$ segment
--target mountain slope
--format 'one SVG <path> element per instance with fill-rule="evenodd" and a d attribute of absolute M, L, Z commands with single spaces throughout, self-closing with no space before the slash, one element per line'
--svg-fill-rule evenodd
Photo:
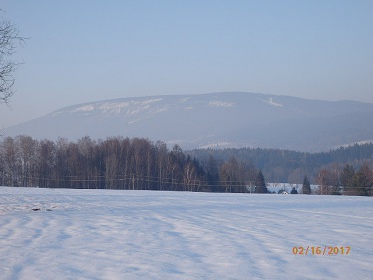
<path fill-rule="evenodd" d="M 373 116 L 373 104 L 350 101 L 342 101 L 336 102 L 312 100 L 291 97 L 250 93 L 213 93 L 197 95 L 180 95 L 122 98 L 118 99 L 84 103 L 63 108 L 40 118 L 36 119 L 5 129 L 5 136 L 13 136 L 21 134 L 29 135 L 37 139 L 64 137 L 73 140 L 88 135 L 95 139 L 105 139 L 111 136 L 138 137 L 146 137 L 152 140 L 162 140 L 169 144 L 178 143 L 184 148 L 217 147 L 240 147 L 244 146 L 282 148 L 309 151 L 325 150 L 343 144 L 369 140 L 373 140 L 373 127 L 371 123 Z"/>

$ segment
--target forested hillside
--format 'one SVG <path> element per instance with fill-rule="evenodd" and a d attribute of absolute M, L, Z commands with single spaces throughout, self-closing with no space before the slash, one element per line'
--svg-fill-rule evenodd
<path fill-rule="evenodd" d="M 276 149 L 247 148 L 235 149 L 200 149 L 187 152 L 188 154 L 198 159 L 203 163 L 207 163 L 211 155 L 216 160 L 222 162 L 229 160 L 231 157 L 235 157 L 237 160 L 252 164 L 258 169 L 262 170 L 267 182 L 277 182 L 302 183 L 306 174 L 312 183 L 317 184 L 317 177 L 321 169 L 337 169 L 341 171 L 346 164 L 352 165 L 355 169 L 359 169 L 364 163 L 373 165 L 373 144 L 356 145 L 343 147 L 327 152 L 313 153 Z"/>

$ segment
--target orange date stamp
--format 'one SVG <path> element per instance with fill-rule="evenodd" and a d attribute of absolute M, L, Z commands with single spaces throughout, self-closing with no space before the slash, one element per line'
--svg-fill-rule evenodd
<path fill-rule="evenodd" d="M 345 255 L 349 255 L 351 250 L 351 246 L 300 246 L 294 246 L 292 249 L 292 253 L 295 255 L 316 255 L 320 256 Z"/>

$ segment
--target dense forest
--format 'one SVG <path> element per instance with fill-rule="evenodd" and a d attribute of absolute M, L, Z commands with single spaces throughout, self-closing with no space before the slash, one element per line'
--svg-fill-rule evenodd
<path fill-rule="evenodd" d="M 256 170 L 254 166 L 249 166 L 232 159 L 218 166 L 217 162 L 210 160 L 205 169 L 201 167 L 199 161 L 185 154 L 177 144 L 170 151 L 164 142 L 153 143 L 146 139 L 113 138 L 109 138 L 104 141 L 95 141 L 86 136 L 74 143 L 62 138 L 55 142 L 47 140 L 38 141 L 26 136 L 18 136 L 14 138 L 7 137 L 0 144 L 0 185 L 11 186 L 58 188 L 86 188 L 109 189 L 156 190 L 187 191 L 246 192 L 246 181 L 255 181 L 261 173 Z M 263 181 L 257 184 L 266 186 Z M 264 191 L 258 188 L 258 192 Z"/>
<path fill-rule="evenodd" d="M 232 149 L 234 148 L 224 149 L 203 149 L 188 151 L 189 155 L 200 160 L 202 164 L 206 163 L 211 156 L 219 162 L 223 162 L 233 157 L 240 161 L 250 163 L 263 172 L 267 182 L 287 182 L 293 184 L 301 184 L 306 174 L 312 184 L 317 184 L 317 180 L 320 170 L 325 169 L 332 169 L 341 172 L 347 163 L 352 166 L 357 170 L 365 165 L 373 166 L 373 144 L 356 145 L 343 147 L 327 152 L 313 153 L 276 149 L 248 148 Z"/>
<path fill-rule="evenodd" d="M 319 189 L 312 192 L 322 194 L 336 194 L 371 195 L 373 179 L 373 145 L 357 145 L 324 153 L 313 154 L 281 150 L 246 149 L 200 150 L 184 152 L 177 144 L 170 150 L 165 143 L 159 141 L 154 143 L 146 139 L 116 137 L 96 141 L 87 136 L 73 143 L 62 137 L 55 142 L 48 140 L 35 140 L 28 136 L 6 137 L 0 143 L 0 185 L 7 186 L 58 188 L 79 188 L 188 191 L 223 192 L 249 192 L 268 193 L 265 181 L 272 182 L 307 183 L 312 182 L 319 185 Z M 310 193 L 305 185 L 303 193 Z"/>

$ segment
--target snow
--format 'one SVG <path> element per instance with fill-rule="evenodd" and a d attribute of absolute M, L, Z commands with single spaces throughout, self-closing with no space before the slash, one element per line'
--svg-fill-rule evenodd
<path fill-rule="evenodd" d="M 185 98 L 183 98 L 179 100 L 179 103 L 185 103 L 191 98 L 189 97 Z"/>
<path fill-rule="evenodd" d="M 128 102 L 105 102 L 98 107 L 99 110 L 105 113 L 120 113 L 122 109 L 128 108 L 130 105 L 130 103 Z"/>
<path fill-rule="evenodd" d="M 331 196 L 231 194 L 136 191 L 48 189 L 0 187 L 0 279 L 370 279 L 373 274 L 373 246 L 371 239 L 373 228 L 373 207 L 372 198 L 362 197 Z M 291 250 L 295 246 L 352 246 L 349 255 L 320 256 L 316 255 L 294 255 Z"/>
<path fill-rule="evenodd" d="M 340 145 L 333 147 L 334 149 L 343 148 L 347 148 L 351 146 L 358 145 L 362 145 L 371 144 L 373 143 L 373 139 L 368 140 L 360 141 L 359 141 L 351 143 Z"/>
<path fill-rule="evenodd" d="M 92 111 L 96 108 L 92 105 L 87 105 L 79 107 L 76 109 L 72 110 L 72 113 L 79 112 L 83 112 L 81 111 L 86 112 Z"/>
<path fill-rule="evenodd" d="M 126 109 L 125 113 L 129 115 L 138 114 L 149 109 L 151 104 L 163 100 L 160 98 L 150 98 L 152 99 L 140 100 L 142 101 L 131 100 L 123 102 L 118 101 L 96 102 L 92 104 L 82 106 L 75 109 L 71 112 L 90 111 L 97 110 L 103 113 L 108 114 L 112 113 L 119 114 Z"/>
<path fill-rule="evenodd" d="M 205 145 L 199 148 L 202 149 L 214 149 L 225 148 L 236 147 L 236 145 L 239 146 L 236 143 L 224 141 L 220 141 L 222 142 L 210 143 Z"/>
<path fill-rule="evenodd" d="M 274 102 L 272 97 L 271 96 L 268 100 L 264 100 L 264 102 L 270 105 L 277 107 L 283 107 L 283 105 L 279 103 Z"/>
<path fill-rule="evenodd" d="M 212 102 L 209 102 L 208 106 L 211 107 L 234 107 L 235 105 L 234 103 L 230 102 L 214 101 L 210 101 Z"/>
<path fill-rule="evenodd" d="M 283 190 L 289 193 L 291 192 L 294 187 L 298 192 L 298 193 L 302 193 L 302 190 L 303 184 L 299 184 L 283 183 L 268 183 L 266 184 L 268 192 L 273 192 L 278 193 L 279 190 Z M 311 184 L 313 185 L 310 185 L 312 191 L 316 191 L 319 187 L 319 185 Z"/>
<path fill-rule="evenodd" d="M 168 95 L 137 97 L 129 97 L 78 104 L 66 107 L 47 115 L 3 130 L 3 134 L 7 136 L 27 135 L 39 140 L 47 139 L 56 141 L 60 136 L 74 142 L 88 135 L 93 140 L 105 139 L 118 136 L 133 138 L 146 138 L 155 142 L 160 140 L 166 143 L 181 138 L 184 143 L 178 143 L 184 151 L 219 143 L 228 142 L 229 146 L 214 146 L 237 148 L 246 147 L 275 148 L 313 152 L 328 151 L 332 148 L 344 144 L 373 139 L 373 126 L 371 125 L 373 117 L 373 104 L 346 102 L 313 101 L 282 96 L 237 92 L 224 93 Z M 209 138 L 205 135 L 215 135 Z"/>

